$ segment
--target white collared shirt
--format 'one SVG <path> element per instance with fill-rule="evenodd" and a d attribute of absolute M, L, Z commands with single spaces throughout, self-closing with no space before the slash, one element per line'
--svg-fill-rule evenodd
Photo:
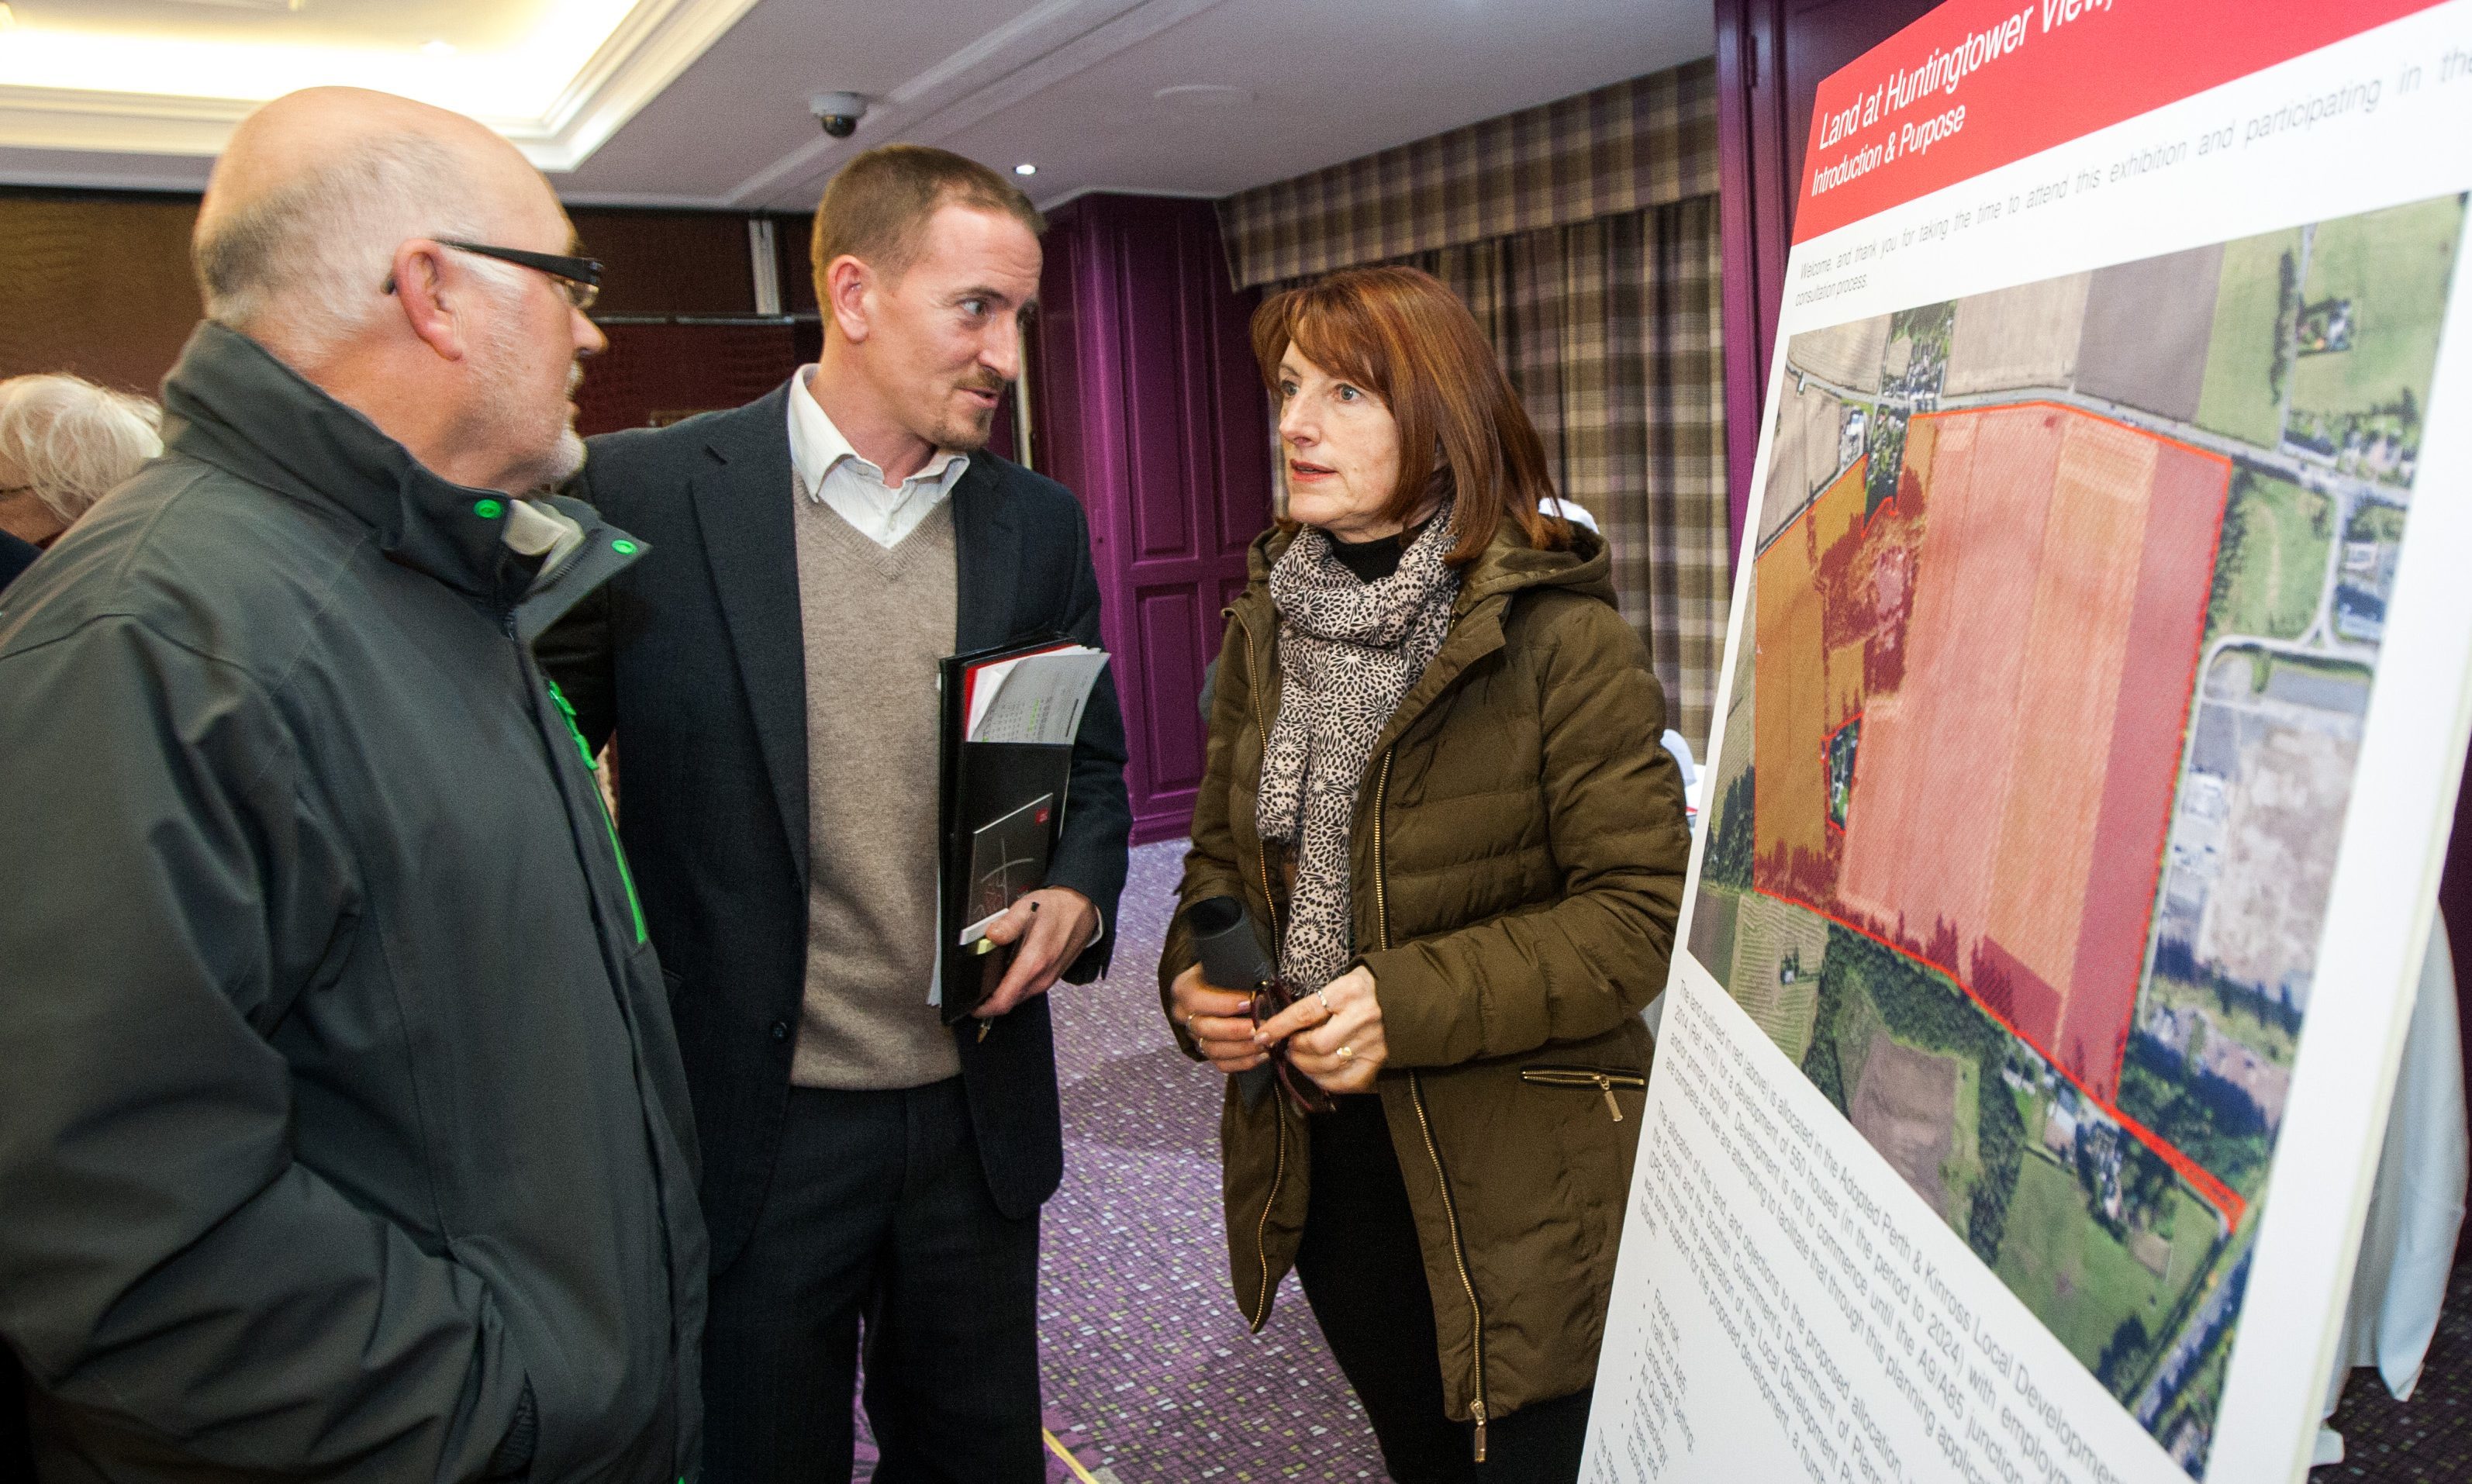
<path fill-rule="evenodd" d="M 794 468 L 799 488 L 811 499 L 824 504 L 860 532 L 888 550 L 897 546 L 951 491 L 970 463 L 967 454 L 939 449 L 922 470 L 894 487 L 887 486 L 882 469 L 858 454 L 814 398 L 807 384 L 818 368 L 813 364 L 800 367 L 794 377 L 788 402 L 788 434 Z"/>

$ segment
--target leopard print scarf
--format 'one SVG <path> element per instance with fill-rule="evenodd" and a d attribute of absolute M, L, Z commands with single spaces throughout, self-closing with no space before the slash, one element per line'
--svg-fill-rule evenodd
<path fill-rule="evenodd" d="M 1280 966 L 1297 985 L 1318 989 L 1343 972 L 1352 958 L 1350 844 L 1357 794 L 1378 735 L 1444 642 L 1460 585 L 1460 572 L 1443 561 L 1455 542 L 1451 502 L 1445 500 L 1389 577 L 1363 583 L 1332 555 L 1329 538 L 1311 527 L 1300 531 L 1270 574 L 1269 592 L 1280 617 L 1279 654 L 1284 685 L 1277 718 L 1269 735 L 1258 793 L 1257 824 L 1260 836 L 1295 847 L 1296 873 Z"/>

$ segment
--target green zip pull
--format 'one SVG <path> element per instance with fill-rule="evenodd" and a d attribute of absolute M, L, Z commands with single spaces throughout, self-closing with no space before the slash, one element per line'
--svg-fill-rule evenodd
<path fill-rule="evenodd" d="M 591 790 L 602 813 L 631 911 L 636 942 L 640 945 L 648 940 L 648 928 L 623 847 L 596 780 Z M 577 714 L 555 680 L 544 676 L 548 694 L 563 717 L 569 732 L 588 773 L 594 770 L 595 763 L 587 742 L 581 731 Z"/>

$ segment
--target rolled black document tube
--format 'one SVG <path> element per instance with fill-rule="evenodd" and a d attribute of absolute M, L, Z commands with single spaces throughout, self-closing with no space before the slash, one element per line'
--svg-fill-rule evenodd
<path fill-rule="evenodd" d="M 1196 904 L 1185 916 L 1204 981 L 1217 988 L 1249 994 L 1275 976 L 1275 967 L 1260 942 L 1251 920 L 1241 900 L 1231 896 L 1218 896 Z M 1234 1075 L 1246 1106 L 1253 1109 L 1269 1091 L 1275 1074 L 1267 1063 Z"/>
<path fill-rule="evenodd" d="M 1187 924 L 1205 982 L 1222 989 L 1248 993 L 1275 977 L 1275 969 L 1261 945 L 1248 912 L 1238 898 L 1221 895 L 1197 904 L 1187 913 Z"/>

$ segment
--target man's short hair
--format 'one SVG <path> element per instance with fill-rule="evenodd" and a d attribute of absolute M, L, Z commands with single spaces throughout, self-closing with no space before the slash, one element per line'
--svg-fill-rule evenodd
<path fill-rule="evenodd" d="M 27 486 L 64 527 L 75 523 L 101 497 L 135 474 L 142 465 L 161 453 L 161 410 L 154 401 L 106 389 L 68 373 L 36 373 L 0 380 L 0 465 L 14 473 L 13 483 Z"/>
<path fill-rule="evenodd" d="M 850 160 L 831 180 L 815 214 L 810 264 L 822 298 L 824 269 L 844 254 L 861 260 L 891 280 L 900 277 L 919 255 L 929 219 L 941 207 L 952 203 L 1011 217 L 1038 236 L 1047 229 L 1043 217 L 1021 191 L 987 167 L 952 153 L 931 147 L 896 144 L 874 148 Z"/>
<path fill-rule="evenodd" d="M 397 246 L 413 237 L 474 238 L 486 235 L 470 204 L 469 165 L 449 148 L 415 133 L 375 135 L 358 150 L 241 208 L 202 221 L 191 248 L 207 318 L 264 341 L 271 331 L 295 350 L 315 355 L 367 324 L 384 305 L 382 291 Z"/>

